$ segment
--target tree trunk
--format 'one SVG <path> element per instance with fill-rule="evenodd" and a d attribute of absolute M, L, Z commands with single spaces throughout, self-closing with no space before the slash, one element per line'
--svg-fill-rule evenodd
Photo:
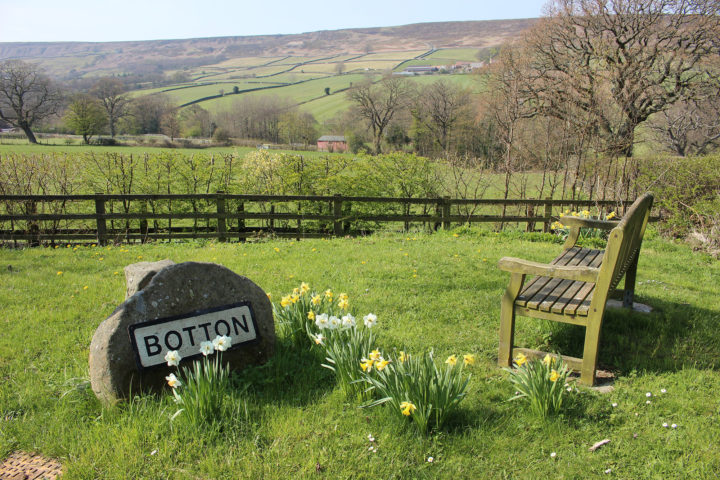
<path fill-rule="evenodd" d="M 37 144 L 38 143 L 36 138 L 29 125 L 23 124 L 22 124 L 18 126 L 22 129 L 26 136 L 29 142 L 33 144 Z"/>

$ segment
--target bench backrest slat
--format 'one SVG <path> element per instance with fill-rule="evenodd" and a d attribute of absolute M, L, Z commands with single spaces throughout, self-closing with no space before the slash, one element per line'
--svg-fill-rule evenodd
<path fill-rule="evenodd" d="M 637 257 L 648 221 L 653 201 L 653 194 L 647 193 L 636 200 L 628 210 L 615 228 L 610 232 L 604 257 L 595 292 L 600 298 L 593 298 L 593 304 L 597 299 L 598 305 L 605 302 L 609 293 L 617 286 Z"/>

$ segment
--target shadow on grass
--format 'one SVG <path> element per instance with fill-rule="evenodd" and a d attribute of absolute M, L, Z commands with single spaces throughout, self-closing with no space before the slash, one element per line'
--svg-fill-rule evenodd
<path fill-rule="evenodd" d="M 638 300 L 653 307 L 653 312 L 648 314 L 621 309 L 607 309 L 602 325 L 598 367 L 624 376 L 634 370 L 660 373 L 677 371 L 688 365 L 698 368 L 720 368 L 715 359 L 720 346 L 720 329 L 716 328 L 720 320 L 720 312 L 674 302 L 669 302 L 657 297 L 646 297 Z M 550 333 L 541 349 L 576 357 L 582 357 L 585 331 L 584 327 L 554 322 L 547 322 Z M 521 318 L 520 321 L 536 321 L 538 320 Z"/>
<path fill-rule="evenodd" d="M 290 406 L 303 406 L 314 401 L 321 394 L 331 390 L 335 387 L 334 377 L 331 371 L 321 366 L 324 360 L 318 350 L 302 349 L 278 340 L 276 354 L 264 365 L 247 368 L 234 377 L 234 381 L 239 385 L 248 385 L 248 394 L 259 402 Z"/>

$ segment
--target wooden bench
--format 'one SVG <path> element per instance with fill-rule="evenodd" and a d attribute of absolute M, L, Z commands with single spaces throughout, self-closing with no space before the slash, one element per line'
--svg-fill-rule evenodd
<path fill-rule="evenodd" d="M 513 357 L 520 352 L 529 357 L 537 357 L 546 354 L 538 351 L 513 347 L 515 320 L 517 315 L 586 326 L 583 358 L 563 356 L 563 361 L 571 368 L 581 373 L 580 382 L 590 385 L 594 384 L 601 325 L 608 298 L 615 293 L 623 293 L 623 305 L 632 307 L 637 266 L 640 248 L 654 198 L 648 193 L 637 199 L 619 221 L 606 221 L 585 219 L 576 217 L 562 217 L 562 224 L 571 227 L 562 253 L 549 264 L 528 261 L 504 256 L 499 262 L 500 269 L 511 273 L 510 283 L 502 299 L 498 365 L 511 366 Z M 598 250 L 578 247 L 576 243 L 582 227 L 598 228 L 610 230 L 606 250 Z M 625 275 L 624 291 L 614 290 Z M 526 283 L 525 279 L 529 275 L 535 276 Z"/>

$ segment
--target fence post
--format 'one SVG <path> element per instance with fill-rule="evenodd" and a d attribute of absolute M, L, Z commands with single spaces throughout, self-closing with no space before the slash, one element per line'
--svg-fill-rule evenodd
<path fill-rule="evenodd" d="M 244 202 L 239 202 L 237 207 L 238 219 L 238 224 L 239 242 L 245 242 L 246 239 L 244 235 L 245 229 L 244 206 Z"/>
<path fill-rule="evenodd" d="M 443 229 L 450 229 L 450 221 L 449 219 L 450 215 L 450 209 L 451 205 L 449 196 L 443 197 L 442 210 L 442 217 Z"/>
<path fill-rule="evenodd" d="M 146 243 L 149 231 L 147 218 L 142 218 L 139 223 L 140 232 L 141 238 L 141 243 Z M 147 201 L 143 200 L 141 204 L 141 213 L 147 213 Z"/>
<path fill-rule="evenodd" d="M 106 214 L 104 194 L 102 193 L 96 193 L 95 196 L 96 223 L 97 235 L 97 241 L 98 245 L 105 245 L 107 241 L 107 231 L 106 220 L 103 216 Z"/>
<path fill-rule="evenodd" d="M 217 191 L 216 202 L 217 215 L 218 213 L 217 222 L 217 228 L 218 238 L 220 242 L 226 242 L 227 238 L 226 239 L 227 228 L 225 216 L 226 211 L 225 206 L 225 202 L 224 191 Z"/>
<path fill-rule="evenodd" d="M 39 222 L 36 220 L 29 221 L 30 245 L 32 247 L 36 247 L 40 245 L 39 234 Z M 37 214 L 37 203 L 33 200 L 28 201 L 28 212 L 31 216 Z"/>
<path fill-rule="evenodd" d="M 333 200 L 333 215 L 334 219 L 333 224 L 333 232 L 335 236 L 342 236 L 343 232 L 343 228 L 341 220 L 342 214 L 342 207 L 343 203 L 342 196 L 336 193 Z"/>
<path fill-rule="evenodd" d="M 550 231 L 551 220 L 552 212 L 552 202 L 551 204 L 552 198 L 550 197 L 545 197 L 546 202 L 544 205 L 544 215 L 545 219 L 544 223 L 543 232 L 546 233 Z"/>
<path fill-rule="evenodd" d="M 274 231 L 274 224 L 275 226 L 274 218 L 271 217 L 269 220 L 269 227 L 270 231 Z M 270 214 L 273 215 L 275 214 L 275 206 L 274 204 L 270 206 Z"/>

